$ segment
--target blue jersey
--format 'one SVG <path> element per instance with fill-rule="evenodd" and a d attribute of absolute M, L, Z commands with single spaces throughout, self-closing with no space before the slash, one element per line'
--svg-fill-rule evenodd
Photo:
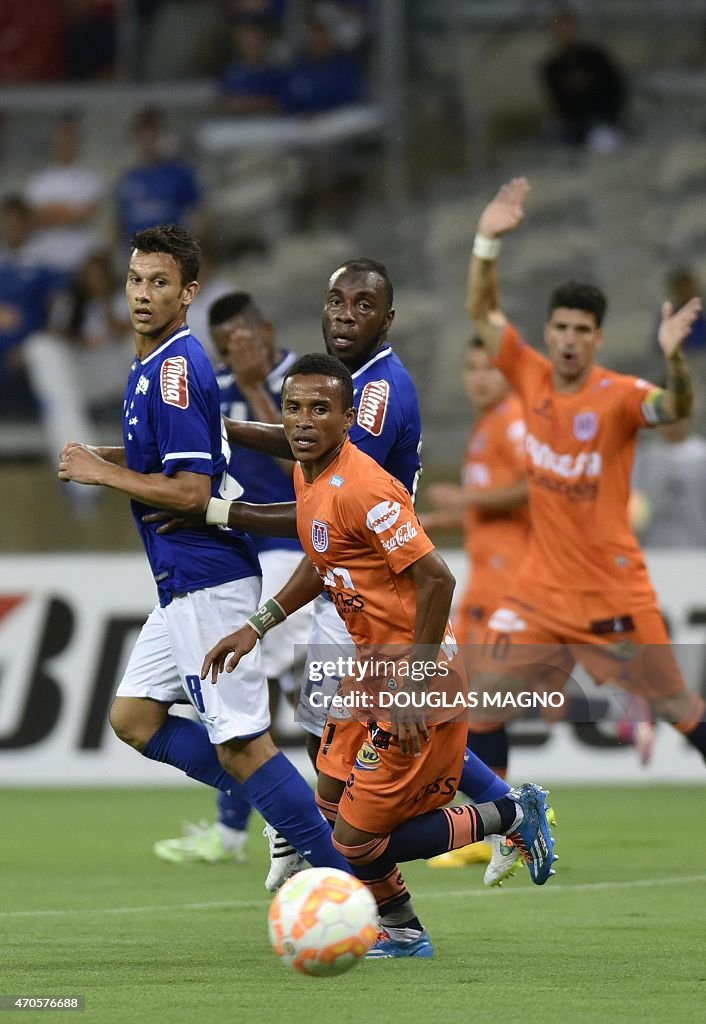
<path fill-rule="evenodd" d="M 256 504 L 265 504 L 296 501 L 291 475 L 284 472 L 276 459 L 268 455 L 232 445 L 231 465 L 233 474 L 244 489 L 241 500 Z M 221 411 L 232 420 L 243 421 L 257 419 L 239 388 L 232 372 L 227 367 L 220 367 L 217 371 L 217 379 L 220 392 Z M 268 376 L 266 381 L 269 392 L 277 407 L 281 410 L 281 388 L 284 377 L 297 358 L 294 353 L 287 351 Z M 253 539 L 259 552 L 284 548 L 302 550 L 297 538 L 278 538 L 254 534 Z"/>
<path fill-rule="evenodd" d="M 353 373 L 354 387 L 354 404 L 357 410 L 356 420 L 349 434 L 351 441 L 403 484 L 414 498 L 421 469 L 421 420 L 418 397 L 415 386 L 408 372 L 389 344 L 385 344 L 366 364 Z"/>
<path fill-rule="evenodd" d="M 134 359 L 128 380 L 124 405 L 123 434 L 128 468 L 143 474 L 163 473 L 168 477 L 182 470 L 207 475 L 212 479 L 212 495 L 232 500 L 240 496 L 243 490 L 228 473 L 227 459 L 228 447 L 222 427 L 216 378 L 207 355 L 186 326 L 178 330 L 142 361 Z M 183 530 L 167 535 L 157 534 L 157 524 L 143 524 L 142 516 L 157 509 L 133 500 L 132 509 L 158 589 L 160 604 L 166 606 L 175 596 L 261 573 L 254 543 L 246 534 L 213 527 L 195 530 Z"/>

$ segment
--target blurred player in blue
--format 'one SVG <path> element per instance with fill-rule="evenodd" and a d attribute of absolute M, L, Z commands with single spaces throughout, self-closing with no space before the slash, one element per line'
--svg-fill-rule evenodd
<path fill-rule="evenodd" d="M 198 291 L 199 244 L 183 229 L 173 226 L 151 228 L 134 235 L 125 290 L 135 336 L 136 354 L 128 379 L 123 416 L 124 447 L 96 448 L 70 441 L 61 452 L 59 474 L 62 480 L 110 487 L 130 496 L 133 514 L 155 579 L 159 600 L 140 632 L 111 709 L 110 722 L 117 736 L 148 758 L 174 765 L 191 777 L 224 791 L 237 779 L 249 801 L 311 864 L 349 869 L 345 860 L 333 849 L 330 830 L 317 809 L 310 787 L 271 739 L 267 681 L 259 658 L 247 659 L 237 679 L 220 687 L 202 686 L 198 676 L 204 652 L 235 622 L 244 623 L 257 611 L 261 588 L 260 569 L 253 541 L 243 533 L 213 527 L 164 535 L 142 517 L 160 507 L 187 514 L 201 511 L 212 498 L 231 499 L 242 495 L 242 487 L 228 472 L 228 446 L 223 437 L 218 388 L 210 361 L 185 322 L 188 309 Z M 199 714 L 200 722 L 168 714 L 170 706 L 186 696 Z"/>
<path fill-rule="evenodd" d="M 210 335 L 223 362 L 216 370 L 222 413 L 233 420 L 281 424 L 281 382 L 296 359 L 295 353 L 276 347 L 274 329 L 247 292 L 232 292 L 215 301 L 209 308 Z M 230 793 L 220 792 L 218 799 L 218 819 L 213 825 L 188 825 L 186 836 L 157 842 L 153 850 L 158 857 L 173 863 L 235 861 L 243 860 L 248 820 L 251 808 L 240 787 L 232 787 Z M 261 646 L 263 666 L 269 682 L 271 713 L 276 706 L 279 689 L 292 699 L 298 687 L 298 676 L 303 666 L 303 655 L 311 629 L 311 610 L 310 605 L 289 616 L 276 633 L 264 636 Z M 253 503 L 291 502 L 295 500 L 292 478 L 294 462 L 290 459 L 280 460 L 259 452 L 233 446 L 231 460 L 243 489 L 242 500 Z M 297 538 L 275 537 L 260 534 L 253 537 L 262 569 L 263 593 L 269 595 L 279 591 L 301 560 L 303 551 Z M 266 834 L 274 845 L 273 860 L 277 864 L 279 847 L 286 846 L 285 856 L 290 856 L 290 845 L 271 833 L 271 826 L 266 825 Z"/>

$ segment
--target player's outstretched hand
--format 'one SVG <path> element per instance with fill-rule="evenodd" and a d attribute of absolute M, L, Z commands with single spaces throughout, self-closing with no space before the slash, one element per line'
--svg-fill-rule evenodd
<path fill-rule="evenodd" d="M 530 184 L 527 178 L 519 177 L 513 179 L 501 187 L 495 197 L 484 209 L 479 220 L 477 229 L 478 233 L 491 238 L 498 237 L 517 228 L 524 218 L 524 205 L 530 189 Z"/>
<path fill-rule="evenodd" d="M 103 483 L 106 468 L 110 465 L 90 446 L 70 441 L 62 450 L 60 456 L 58 478 L 64 481 L 72 481 L 84 484 L 99 485 Z"/>
<path fill-rule="evenodd" d="M 258 639 L 257 635 L 250 625 L 247 624 L 241 628 L 221 639 L 205 656 L 200 675 L 201 679 L 205 679 L 210 671 L 212 684 L 216 684 L 219 676 L 223 671 L 232 672 L 244 656 L 254 649 Z"/>
<path fill-rule="evenodd" d="M 702 302 L 700 298 L 694 297 L 687 302 L 678 310 L 674 313 L 672 304 L 668 302 L 663 303 L 661 313 L 661 322 L 659 327 L 658 338 L 659 344 L 666 358 L 671 358 L 677 352 L 688 335 L 694 322 L 702 311 Z"/>
<path fill-rule="evenodd" d="M 156 532 L 161 535 L 170 534 L 185 529 L 195 529 L 202 528 L 205 523 L 205 514 L 200 516 L 178 516 L 172 513 L 164 511 L 147 514 L 142 517 L 142 522 L 146 524 L 160 524 Z"/>

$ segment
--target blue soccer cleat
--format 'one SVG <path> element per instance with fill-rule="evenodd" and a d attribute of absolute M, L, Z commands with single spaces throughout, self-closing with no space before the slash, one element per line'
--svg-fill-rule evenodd
<path fill-rule="evenodd" d="M 538 885 L 543 885 L 555 873 L 552 867 L 553 862 L 558 859 L 554 851 L 554 840 L 551 834 L 549 821 L 547 815 L 548 810 L 546 801 L 547 791 L 532 783 L 525 783 L 517 789 L 511 790 L 509 796 L 518 803 L 523 813 L 523 818 L 516 830 L 507 835 L 519 850 L 527 864 L 533 882 Z"/>
<path fill-rule="evenodd" d="M 434 949 L 426 929 L 415 939 L 401 940 L 391 938 L 389 934 L 385 929 L 381 928 L 376 942 L 366 954 L 366 959 L 383 958 L 401 958 L 405 957 L 430 958 L 434 956 Z"/>

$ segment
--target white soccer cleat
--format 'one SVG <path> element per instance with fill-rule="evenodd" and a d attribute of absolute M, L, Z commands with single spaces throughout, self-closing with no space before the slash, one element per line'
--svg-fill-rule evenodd
<path fill-rule="evenodd" d="M 270 892 L 276 892 L 291 877 L 306 867 L 306 861 L 288 841 L 275 830 L 273 826 L 266 824 L 263 830 L 263 835 L 268 839 L 271 865 L 268 875 L 265 881 L 265 888 Z"/>
<path fill-rule="evenodd" d="M 491 837 L 486 837 L 486 841 L 490 841 L 492 848 L 492 855 L 484 876 L 484 886 L 500 886 L 504 880 L 514 874 L 523 862 L 520 850 L 505 835 L 495 835 Z"/>
<path fill-rule="evenodd" d="M 179 838 L 157 841 L 153 847 L 154 854 L 161 859 L 173 863 L 214 863 L 236 862 L 241 863 L 247 860 L 245 845 L 247 838 L 247 832 L 220 828 L 217 822 L 211 825 L 203 824 L 185 826 L 185 835 Z M 227 834 L 227 841 L 224 840 L 224 830 Z"/>

